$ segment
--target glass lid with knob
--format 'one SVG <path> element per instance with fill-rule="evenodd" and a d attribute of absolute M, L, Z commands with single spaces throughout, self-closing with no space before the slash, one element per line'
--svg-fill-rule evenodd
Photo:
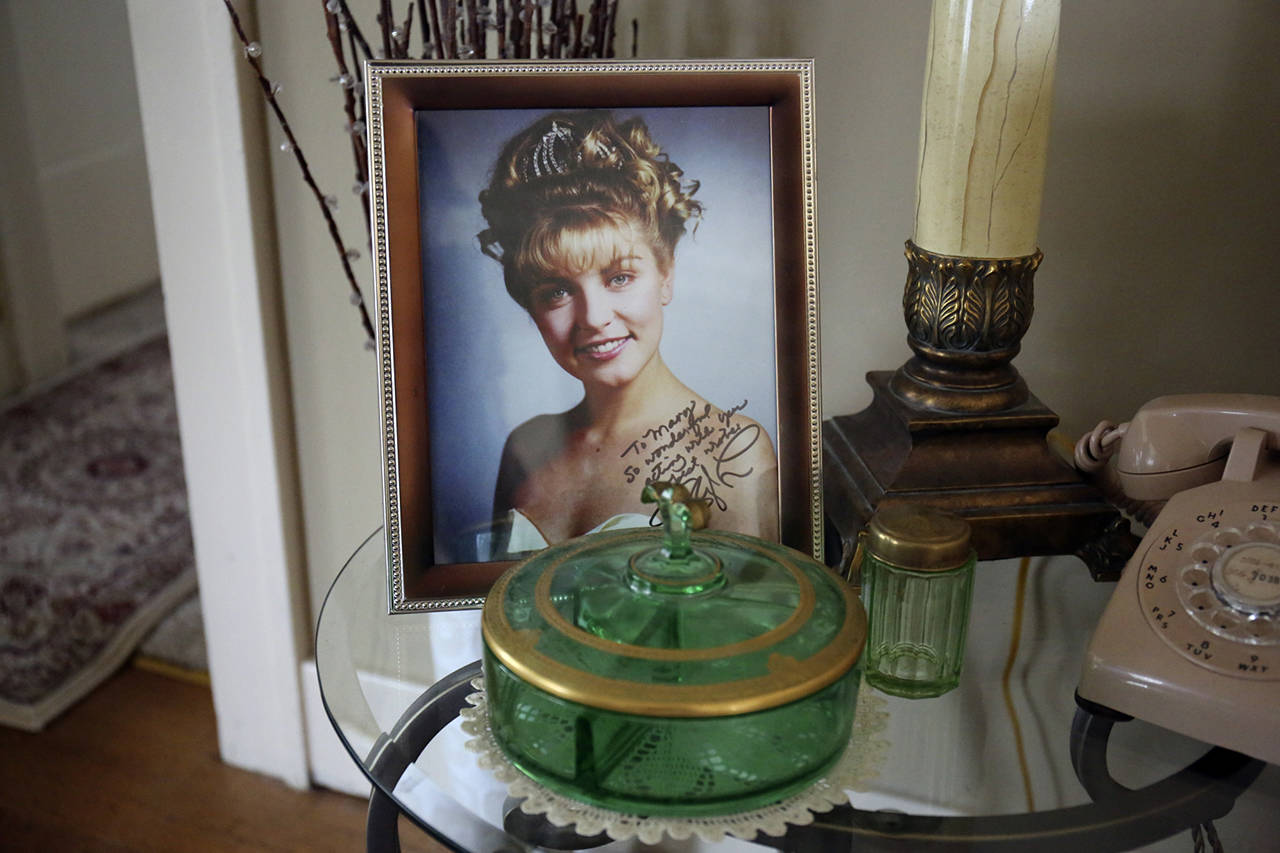
<path fill-rule="evenodd" d="M 684 487 L 646 486 L 643 499 L 658 504 L 666 536 L 645 529 L 597 534 L 539 554 L 500 579 L 487 600 L 482 622 L 486 644 L 496 657 L 526 681 L 562 698 L 597 707 L 654 716 L 714 716 L 748 712 L 783 704 L 823 688 L 850 669 L 859 656 L 865 636 L 865 616 L 850 589 L 820 564 L 794 551 L 754 537 L 718 531 L 691 532 L 699 511 L 690 508 Z"/>
<path fill-rule="evenodd" d="M 693 531 L 705 513 L 682 486 L 657 483 L 644 487 L 643 500 L 657 505 L 664 531 L 632 530 L 595 534 L 544 551 L 506 573 L 489 592 L 482 618 L 489 711 L 495 738 L 515 765 L 550 788 L 608 807 L 651 814 L 719 814 L 768 802 L 814 779 L 843 752 L 852 722 L 866 622 L 862 606 L 847 584 L 815 560 L 778 544 L 726 531 Z M 689 785 L 683 784 L 672 763 L 689 767 Z"/>

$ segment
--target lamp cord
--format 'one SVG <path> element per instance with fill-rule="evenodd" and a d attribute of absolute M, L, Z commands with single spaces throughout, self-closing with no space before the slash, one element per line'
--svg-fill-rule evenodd
<path fill-rule="evenodd" d="M 1005 706 L 1011 722 L 1017 756 L 1023 783 L 1028 812 L 1035 812 L 1035 804 L 1033 791 L 1019 718 L 1013 701 L 1011 689 L 1011 676 L 1019 649 L 1024 611 L 1026 587 L 1030 563 L 1030 557 L 1023 557 L 1019 565 L 1016 586 L 1012 628 L 1008 654 L 1002 676 L 1002 689 Z"/>
<path fill-rule="evenodd" d="M 1224 853 L 1224 849 L 1212 821 L 1206 821 L 1204 824 L 1193 826 L 1191 831 L 1192 835 L 1194 853 L 1205 853 L 1205 845 L 1206 837 L 1213 853 Z"/>

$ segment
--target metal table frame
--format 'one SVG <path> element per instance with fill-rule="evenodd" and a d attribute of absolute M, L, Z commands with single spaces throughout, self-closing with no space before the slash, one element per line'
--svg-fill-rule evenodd
<path fill-rule="evenodd" d="M 1032 813 L 965 817 L 938 817 L 862 810 L 846 804 L 817 817 L 810 826 L 793 826 L 783 837 L 758 835 L 753 842 L 783 851 L 919 851 L 942 850 L 993 851 L 1025 850 L 1103 853 L 1131 849 L 1223 817 L 1264 768 L 1266 763 L 1216 746 L 1184 769 L 1140 789 L 1130 789 L 1113 780 L 1107 766 L 1107 744 L 1114 724 L 1129 718 L 1080 699 L 1072 727 L 1070 750 L 1073 768 L 1093 803 Z M 365 759 L 352 754 L 374 783 L 367 818 L 367 849 L 372 853 L 399 853 L 398 818 L 402 811 L 389 793 L 431 740 L 457 717 L 481 668 L 478 661 L 449 674 L 422 694 L 388 733 L 381 736 Z M 449 849 L 471 853 L 589 848 L 609 841 L 604 837 L 584 838 L 509 808 L 503 831 L 456 805 L 429 816 L 405 812 L 411 820 Z"/>

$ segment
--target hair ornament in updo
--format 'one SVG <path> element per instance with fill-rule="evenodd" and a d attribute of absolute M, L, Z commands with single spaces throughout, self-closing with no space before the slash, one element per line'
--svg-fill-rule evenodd
<path fill-rule="evenodd" d="M 520 176 L 523 181 L 554 175 L 566 175 L 575 166 L 581 165 L 583 160 L 582 146 L 573 129 L 553 120 L 550 128 L 528 153 L 520 169 Z M 616 150 L 601 139 L 596 139 L 591 146 L 591 153 L 601 160 L 608 160 Z"/>
<path fill-rule="evenodd" d="M 526 181 L 533 177 L 542 177 L 550 175 L 565 175 L 570 169 L 569 161 L 571 157 L 575 164 L 581 162 L 581 153 L 578 149 L 578 144 L 571 129 L 553 120 L 550 128 L 530 151 L 521 169 L 521 178 Z"/>

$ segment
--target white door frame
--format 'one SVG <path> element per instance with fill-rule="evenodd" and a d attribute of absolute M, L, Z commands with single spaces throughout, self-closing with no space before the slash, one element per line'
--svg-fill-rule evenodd
<path fill-rule="evenodd" d="M 243 83 L 243 61 L 222 3 L 211 0 L 127 0 L 174 374 L 220 749 L 225 762 L 281 778 L 297 788 L 309 784 L 299 662 L 309 649 L 293 462 L 293 437 L 280 326 L 275 320 L 279 297 L 259 101 Z"/>

